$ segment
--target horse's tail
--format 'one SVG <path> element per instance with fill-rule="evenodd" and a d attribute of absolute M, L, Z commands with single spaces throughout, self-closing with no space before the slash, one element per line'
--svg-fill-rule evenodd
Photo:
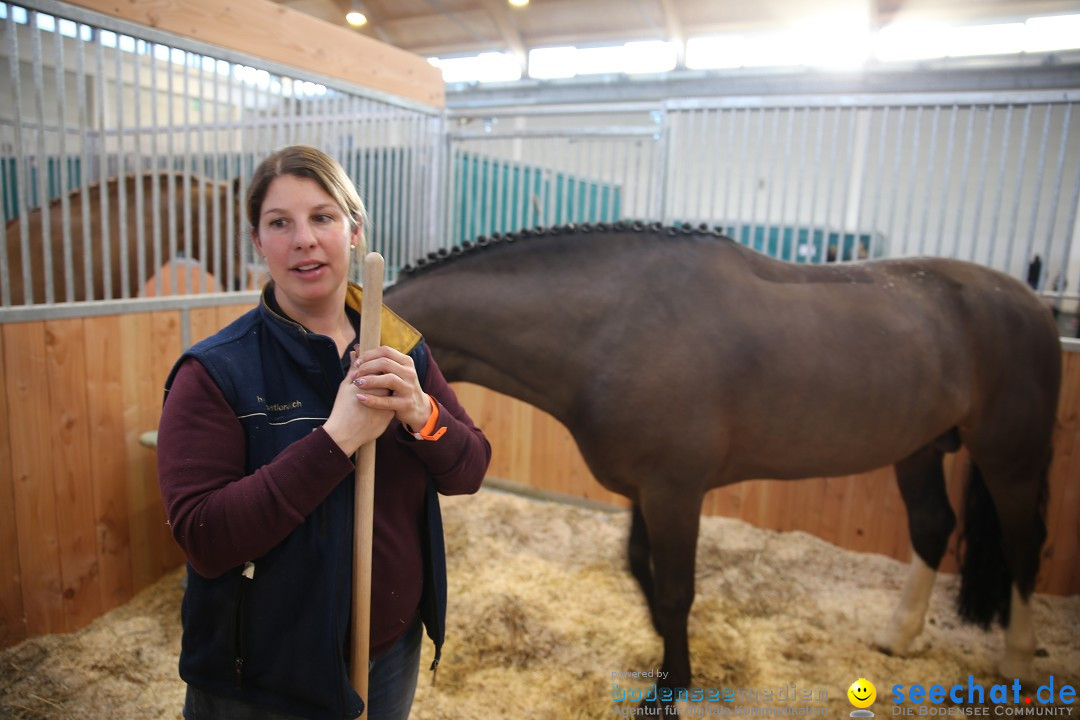
<path fill-rule="evenodd" d="M 958 547 L 961 581 L 958 604 L 960 617 L 987 629 L 996 618 L 1004 628 L 1009 625 L 1012 584 L 1016 584 L 1024 598 L 1033 591 L 1038 568 L 1038 552 L 1024 568 L 1022 577 L 1014 577 L 1007 564 L 998 514 L 978 465 L 972 462 L 964 503 L 963 529 Z M 1049 462 L 1041 470 L 1038 480 L 1040 530 L 1045 540 L 1045 507 L 1048 490 Z M 1042 539 L 1034 547 L 1041 548 Z"/>

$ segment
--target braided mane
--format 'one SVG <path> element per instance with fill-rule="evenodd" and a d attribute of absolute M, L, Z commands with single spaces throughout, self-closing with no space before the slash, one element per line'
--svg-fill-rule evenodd
<path fill-rule="evenodd" d="M 710 227 L 704 223 L 694 226 L 687 223 L 677 226 L 667 226 L 659 222 L 646 223 L 641 221 L 619 221 L 612 223 L 565 224 L 547 227 L 539 226 L 509 233 L 496 233 L 490 236 L 479 236 L 475 242 L 466 241 L 451 248 L 441 248 L 401 268 L 400 276 L 404 279 L 441 267 L 454 260 L 502 244 L 543 237 L 551 237 L 578 233 L 582 234 L 616 232 L 650 233 L 669 236 L 710 235 L 719 238 L 729 239 L 719 227 Z"/>

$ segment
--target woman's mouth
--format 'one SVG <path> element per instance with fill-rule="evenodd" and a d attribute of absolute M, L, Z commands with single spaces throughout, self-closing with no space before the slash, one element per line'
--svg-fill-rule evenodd
<path fill-rule="evenodd" d="M 321 263 L 316 263 L 315 262 L 297 266 L 293 268 L 293 271 L 301 275 L 305 275 L 313 273 L 325 266 Z"/>

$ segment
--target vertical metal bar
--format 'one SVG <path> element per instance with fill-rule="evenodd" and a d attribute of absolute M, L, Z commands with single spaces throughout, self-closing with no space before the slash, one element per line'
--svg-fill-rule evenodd
<path fill-rule="evenodd" d="M 764 216 L 760 225 L 762 233 L 762 252 L 769 254 L 770 242 L 770 228 L 772 224 L 772 203 L 776 182 L 777 170 L 779 133 L 780 107 L 775 107 L 771 112 L 772 119 L 768 152 L 767 176 L 763 184 L 763 189 L 765 193 L 765 207 Z M 782 226 L 778 231 L 778 236 L 782 234 Z"/>
<path fill-rule="evenodd" d="M 750 238 L 744 238 L 742 231 L 745 226 L 744 218 L 743 197 L 747 185 L 746 176 L 746 171 L 749 165 L 748 157 L 749 153 L 750 127 L 751 110 L 745 107 L 742 112 L 743 125 L 741 149 L 739 167 L 740 171 L 738 180 L 736 184 L 735 225 L 735 240 L 743 244 L 750 244 Z"/>
<path fill-rule="evenodd" d="M 861 148 L 854 148 L 855 154 L 851 161 L 845 193 L 844 218 L 844 227 L 842 231 L 845 235 L 849 228 L 852 234 L 852 260 L 859 260 L 859 236 L 861 229 L 861 216 L 863 204 L 863 188 L 867 169 L 873 112 L 873 107 L 851 108 L 851 127 L 853 140 L 861 136 L 863 141 Z M 867 249 L 868 257 L 870 248 Z M 854 208 L 852 213 L 852 203 Z"/>
<path fill-rule="evenodd" d="M 1072 247 L 1074 243 L 1069 241 L 1070 235 L 1077 227 L 1077 216 L 1080 209 L 1080 162 L 1077 162 L 1070 207 L 1066 224 L 1063 232 L 1065 239 L 1064 246 L 1065 252 L 1061 267 L 1062 284 L 1059 294 L 1059 299 L 1064 292 L 1068 272 L 1070 268 Z M 1071 109 L 1073 103 L 1068 105 Z"/>
<path fill-rule="evenodd" d="M 1049 139 L 1052 108 L 1051 104 L 1045 104 L 1044 109 L 1044 118 L 1043 129 L 1040 141 L 1035 180 L 1035 186 L 1032 194 L 1030 218 L 1027 236 L 1028 237 L 1026 253 L 1024 257 L 1024 263 L 1031 259 L 1034 248 L 1039 206 L 1042 204 L 1042 189 L 1046 158 Z M 1048 273 L 1049 257 L 1044 257 L 1038 285 L 1040 291 L 1046 287 L 1045 279 Z"/>
<path fill-rule="evenodd" d="M 150 74 L 151 101 L 150 105 L 151 119 L 151 163 L 148 169 L 151 180 L 151 226 L 152 242 L 151 266 L 157 279 L 155 289 L 158 295 L 163 294 L 163 279 L 161 271 L 164 263 L 162 256 L 162 233 L 161 212 L 162 207 L 160 155 L 159 140 L 161 129 L 158 107 L 161 96 L 158 79 L 159 70 L 157 45 L 147 43 Z M 170 294 L 177 294 L 176 284 L 172 283 Z"/>
<path fill-rule="evenodd" d="M 738 115 L 738 111 L 732 108 L 729 112 L 727 152 L 725 154 L 725 163 L 727 167 L 725 174 L 723 209 L 720 213 L 725 225 L 734 220 L 738 216 L 738 212 L 731 207 L 731 194 L 735 184 L 733 171 L 737 165 L 735 143 L 735 138 Z M 733 239 L 737 239 L 735 224 L 731 222 L 731 232 Z M 729 231 L 725 227 L 725 232 Z"/>
<path fill-rule="evenodd" d="M 980 244 L 980 234 L 986 184 L 988 164 L 990 152 L 990 141 L 992 133 L 995 106 L 991 104 L 987 106 L 986 123 L 983 135 L 983 142 L 981 150 L 973 222 L 972 239 L 966 260 L 974 262 L 976 258 L 976 251 Z M 991 236 L 990 241 L 992 249 L 993 238 Z"/>
<path fill-rule="evenodd" d="M 191 102 L 183 102 L 184 109 L 183 116 L 185 132 L 184 143 L 185 170 L 183 178 L 183 214 L 184 236 L 184 259 L 189 262 L 195 260 L 193 253 L 194 235 L 193 221 L 194 209 L 192 205 L 192 187 L 194 164 L 191 112 Z M 194 63 L 198 62 L 198 56 L 192 53 L 185 52 L 183 98 L 191 98 L 191 70 Z M 196 291 L 190 284 L 186 289 L 189 294 Z"/>
<path fill-rule="evenodd" d="M 904 254 L 910 254 L 911 244 L 907 236 L 913 213 L 915 191 L 917 185 L 919 156 L 923 106 L 919 106 L 916 110 L 916 115 L 914 121 L 910 172 L 906 212 L 901 215 L 903 231 L 901 235 L 904 243 Z"/>
<path fill-rule="evenodd" d="M 167 210 L 168 248 L 167 259 L 170 264 L 171 286 L 175 295 L 181 292 L 178 280 L 179 270 L 177 260 L 178 239 L 177 234 L 178 222 L 177 203 L 177 169 L 175 165 L 176 147 L 175 127 L 176 123 L 175 106 L 175 71 L 174 52 L 172 48 L 168 48 L 168 60 L 166 68 L 167 122 L 166 150 L 170 165 L 166 168 L 167 176 Z M 181 59 L 185 55 L 180 53 Z"/>
<path fill-rule="evenodd" d="M 883 106 L 881 112 L 881 118 L 880 133 L 877 145 L 877 155 L 875 167 L 876 181 L 874 185 L 872 210 L 869 225 L 872 246 L 867 249 L 869 257 L 873 257 L 877 238 L 880 233 L 878 226 L 884 180 L 887 174 L 885 149 L 887 144 L 889 120 L 891 110 L 890 106 Z M 899 181 L 898 177 L 891 176 L 894 187 Z"/>
<path fill-rule="evenodd" d="M 951 180 L 953 161 L 953 154 L 958 107 L 955 103 L 951 106 L 947 135 L 946 150 L 944 156 L 945 166 L 940 201 L 940 209 L 937 236 L 935 240 L 935 256 L 942 256 L 945 222 L 949 199 L 952 186 Z"/>
<path fill-rule="evenodd" d="M 997 233 L 999 220 L 1002 212 L 1007 160 L 1011 134 L 1012 119 L 1014 106 L 1009 104 L 1006 110 L 1005 121 L 1002 133 L 1002 146 L 999 155 L 1001 159 L 999 170 L 997 174 L 998 179 L 996 192 L 992 205 L 992 216 L 991 225 L 988 234 L 990 241 L 986 260 L 986 264 L 997 267 L 993 260 L 998 236 Z M 1007 239 L 1007 258 L 1011 248 L 1011 240 Z M 1004 261 L 999 267 L 1008 267 L 1008 262 Z M 1023 144 L 1025 135 L 1020 139 Z"/>
<path fill-rule="evenodd" d="M 222 61 L 212 58 L 213 71 L 209 74 L 212 84 L 211 101 L 212 105 L 211 116 L 213 125 L 210 131 L 210 167 L 207 173 L 207 186 L 209 190 L 207 200 L 211 205 L 209 214 L 211 226 L 209 233 L 211 245 L 211 265 L 215 277 L 222 289 L 228 289 L 227 278 L 223 271 L 224 267 L 222 249 L 221 225 L 223 208 L 221 208 L 220 145 L 220 136 L 222 132 L 220 90 L 221 83 L 219 67 Z"/>
<path fill-rule="evenodd" d="M 145 215 L 146 211 L 143 182 L 142 142 L 143 138 L 141 104 L 141 60 L 138 48 L 142 42 L 133 38 L 133 47 L 131 52 L 133 103 L 133 142 L 134 146 L 132 167 L 135 204 L 135 234 L 137 266 L 134 273 L 138 283 L 135 295 L 140 295 L 147 282 L 146 258 Z"/>
<path fill-rule="evenodd" d="M 93 269 L 92 250 L 94 246 L 90 212 L 89 179 L 90 169 L 88 140 L 89 136 L 88 107 L 86 88 L 87 84 L 85 61 L 86 46 L 83 37 L 82 29 L 88 26 L 78 26 L 75 45 L 76 57 L 76 94 L 79 136 L 82 140 L 80 147 L 81 169 L 79 180 L 81 202 L 80 207 L 81 211 L 83 272 L 83 297 L 87 300 L 93 299 Z"/>
<path fill-rule="evenodd" d="M 793 241 L 795 247 L 796 259 L 802 263 L 812 259 L 808 254 L 804 254 L 803 246 L 801 242 L 802 229 L 802 206 L 805 193 L 805 181 L 808 155 L 810 146 L 809 139 L 809 131 L 811 116 L 811 111 L 809 107 L 802 107 L 801 111 L 802 117 L 802 127 L 799 145 L 798 158 L 798 169 L 796 175 L 796 185 L 795 206 L 792 217 Z M 806 245 L 808 249 L 813 247 L 812 227 L 807 223 L 807 241 Z"/>
<path fill-rule="evenodd" d="M 971 146 L 974 133 L 974 121 L 977 110 L 976 106 L 972 105 L 968 107 L 968 120 L 962 154 L 960 183 L 958 197 L 956 222 L 952 234 L 954 240 L 952 252 L 946 254 L 950 257 L 960 257 L 960 244 L 963 240 L 962 233 L 966 202 L 968 174 L 970 166 Z M 977 240 L 973 237 L 972 244 Z"/>
<path fill-rule="evenodd" d="M 757 148 L 751 164 L 751 185 L 749 189 L 751 194 L 751 204 L 749 218 L 751 224 L 750 229 L 749 245 L 755 249 L 760 249 L 756 240 L 757 231 L 761 225 L 757 212 L 758 198 L 758 186 L 759 170 L 765 150 L 765 109 L 759 109 L 756 113 L 758 126 L 757 141 Z"/>
<path fill-rule="evenodd" d="M 928 230 L 928 225 L 933 195 L 933 189 L 934 185 L 933 178 L 935 174 L 937 158 L 936 150 L 940 115 L 940 105 L 934 105 L 931 123 L 931 134 L 928 157 L 931 166 L 924 169 L 924 174 L 928 175 L 923 187 L 922 222 L 920 227 L 919 246 L 919 254 L 924 254 Z"/>
<path fill-rule="evenodd" d="M 1053 238 L 1055 229 L 1059 202 L 1063 187 L 1065 164 L 1068 152 L 1068 141 L 1072 110 L 1072 103 L 1066 103 L 1064 107 L 1064 116 L 1062 120 L 1061 138 L 1053 191 L 1051 197 L 1048 218 L 1048 223 L 1043 253 L 1045 260 L 1043 267 L 1044 277 L 1049 278 Z M 1068 269 L 1067 266 L 1061 266 L 1056 277 L 1050 280 L 1050 291 L 1055 292 L 1060 300 L 1064 290 L 1064 279 Z M 1067 229 L 1062 243 L 1063 251 L 1068 244 L 1068 234 L 1073 228 Z M 1047 105 L 1047 115 L 1049 116 L 1052 106 Z"/>
<path fill-rule="evenodd" d="M 209 292 L 210 241 L 208 229 L 207 186 L 207 156 L 208 152 L 207 131 L 208 124 L 206 99 L 209 94 L 206 87 L 207 79 L 206 65 L 208 57 L 200 54 L 198 69 L 198 90 L 200 101 L 198 108 L 198 126 L 197 141 L 198 157 L 197 168 L 198 234 L 199 262 L 201 273 L 200 288 L 198 292 L 204 293 Z"/>
<path fill-rule="evenodd" d="M 721 149 L 721 131 L 723 127 L 723 112 L 720 108 L 711 111 L 713 131 L 706 136 L 710 148 L 709 175 L 709 186 L 706 195 L 708 199 L 707 210 L 703 207 L 703 212 L 707 213 L 707 221 L 712 227 L 717 219 L 716 204 L 719 191 L 720 159 L 726 156 Z"/>
<path fill-rule="evenodd" d="M 780 185 L 780 206 L 777 218 L 778 236 L 778 257 L 787 261 L 792 261 L 797 244 L 796 229 L 787 216 L 787 203 L 794 130 L 794 117 L 795 109 L 792 105 L 786 108 L 786 126 L 783 156 L 781 161 L 783 169 Z M 785 240 L 785 233 L 790 231 L 791 235 L 790 243 Z"/>
<path fill-rule="evenodd" d="M 117 114 L 116 136 L 118 144 L 116 156 L 118 160 L 116 174 L 118 179 L 117 184 L 119 242 L 118 247 L 120 271 L 121 298 L 130 298 L 130 266 L 129 251 L 130 245 L 128 221 L 127 173 L 128 161 L 125 150 L 127 126 L 124 101 L 124 84 L 122 36 L 117 33 L 117 44 L 114 50 L 116 82 L 116 110 Z"/>
<path fill-rule="evenodd" d="M 60 18 L 56 19 L 57 24 L 53 35 L 57 109 L 59 130 L 58 143 L 58 173 L 60 180 L 61 222 L 64 276 L 64 300 L 72 303 L 75 299 L 75 274 L 73 262 L 70 204 L 69 194 L 71 182 L 69 170 L 66 140 L 67 128 L 66 105 L 67 101 L 65 60 L 63 48 L 64 40 L 59 27 Z"/>
<path fill-rule="evenodd" d="M 888 208 L 888 219 L 885 225 L 885 233 L 889 240 L 890 247 L 888 252 L 889 256 L 903 254 L 903 250 L 896 244 L 900 238 L 893 234 L 895 217 L 899 199 L 899 188 L 901 183 L 902 161 L 902 151 L 907 107 L 902 105 L 900 109 L 897 124 L 895 148 L 893 154 L 896 165 L 896 169 L 893 175 L 892 190 Z"/>
<path fill-rule="evenodd" d="M 108 194 L 109 180 L 108 158 L 107 113 L 107 102 L 105 90 L 105 62 L 104 49 L 99 33 L 95 46 L 95 55 L 97 76 L 96 80 L 98 117 L 98 129 L 100 160 L 99 183 L 100 218 L 101 228 L 100 246 L 102 252 L 101 259 L 102 299 L 112 299 L 111 269 L 113 237 L 110 231 L 110 207 Z M 88 299 L 93 294 L 88 293 Z"/>
<path fill-rule="evenodd" d="M 832 126 L 830 144 L 832 161 L 830 163 L 831 167 L 829 171 L 826 191 L 825 214 L 822 249 L 825 253 L 825 259 L 828 259 L 827 250 L 830 230 L 833 226 L 831 221 L 837 168 L 843 164 L 838 162 L 836 156 L 840 148 L 840 130 L 841 108 L 833 107 Z M 842 260 L 842 227 L 840 229 L 835 259 L 837 261 Z"/>
<path fill-rule="evenodd" d="M 826 248 L 828 240 L 826 228 L 822 227 L 822 234 L 821 243 L 817 244 L 817 236 L 818 198 L 823 166 L 822 162 L 826 116 L 826 108 L 822 105 L 817 113 L 818 119 L 816 132 L 813 168 L 813 183 L 810 201 L 810 219 L 808 227 L 808 238 L 812 246 L 816 246 L 816 257 L 811 259 L 818 264 L 824 263 L 827 252 Z"/>
<path fill-rule="evenodd" d="M 29 29 L 32 52 L 32 63 L 37 113 L 36 152 L 38 199 L 38 204 L 41 209 L 42 247 L 42 259 L 45 303 L 55 303 L 55 295 L 53 277 L 53 256 L 54 252 L 51 226 L 50 199 L 48 189 L 48 170 L 49 160 L 46 144 L 43 55 L 41 32 L 39 25 L 40 12 L 31 11 Z"/>
<path fill-rule="evenodd" d="M 1024 117 L 1021 134 L 1021 144 L 1019 148 L 1017 162 L 1017 179 L 1015 189 L 1013 193 L 1013 202 L 1006 236 L 1008 240 L 1007 251 L 1001 267 L 1006 268 L 1012 268 L 1013 252 L 1020 207 L 1020 203 L 1027 156 L 1027 145 L 1030 132 L 1030 124 L 1033 111 L 1033 106 L 1029 103 L 1025 108 Z M 1030 261 L 1030 256 L 1022 258 L 1022 265 Z"/>

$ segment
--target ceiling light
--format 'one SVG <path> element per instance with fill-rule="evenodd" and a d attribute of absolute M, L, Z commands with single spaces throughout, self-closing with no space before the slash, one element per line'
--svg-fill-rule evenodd
<path fill-rule="evenodd" d="M 508 0 L 510 5 L 516 7 L 523 7 L 529 4 L 529 0 Z"/>
<path fill-rule="evenodd" d="M 357 27 L 361 26 L 367 23 L 367 18 L 363 13 L 354 10 L 346 14 L 346 21 L 351 25 Z"/>

